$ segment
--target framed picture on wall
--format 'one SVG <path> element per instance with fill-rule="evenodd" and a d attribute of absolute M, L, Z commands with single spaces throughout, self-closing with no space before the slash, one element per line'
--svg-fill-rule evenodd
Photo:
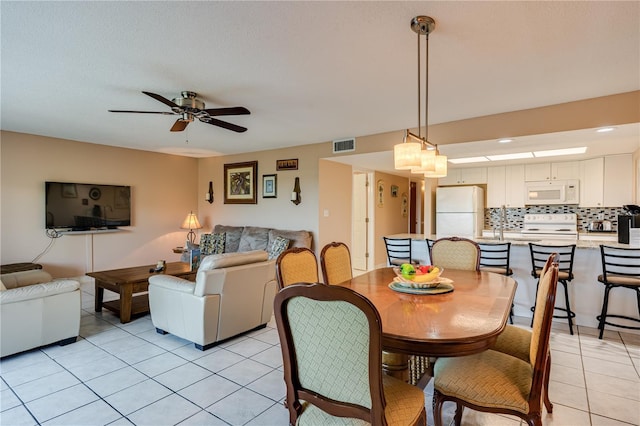
<path fill-rule="evenodd" d="M 277 198 L 277 174 L 271 174 L 269 175 L 263 175 L 262 179 L 262 198 Z"/>
<path fill-rule="evenodd" d="M 224 166 L 224 204 L 257 204 L 257 161 L 226 164 Z"/>

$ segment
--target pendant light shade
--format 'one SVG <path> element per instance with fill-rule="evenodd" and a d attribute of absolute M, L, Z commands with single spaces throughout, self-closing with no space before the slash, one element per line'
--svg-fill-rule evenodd
<path fill-rule="evenodd" d="M 398 144 L 394 146 L 394 155 L 395 169 L 400 170 L 410 170 L 421 166 L 421 144 L 414 142 L 403 142 L 405 143 Z"/>
<path fill-rule="evenodd" d="M 434 155 L 435 163 L 435 170 L 432 172 L 424 172 L 425 177 L 430 178 L 441 178 L 447 176 L 447 156 L 439 155 Z"/>
<path fill-rule="evenodd" d="M 416 168 L 412 168 L 412 173 L 419 174 L 430 172 L 435 172 L 436 168 L 436 150 L 423 149 L 420 153 L 421 159 L 421 166 Z"/>

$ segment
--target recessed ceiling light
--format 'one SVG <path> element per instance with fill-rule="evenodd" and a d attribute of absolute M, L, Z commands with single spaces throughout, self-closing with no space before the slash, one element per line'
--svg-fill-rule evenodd
<path fill-rule="evenodd" d="M 586 153 L 587 147 L 579 147 L 575 148 L 562 149 L 552 150 L 538 151 L 534 152 L 535 157 L 542 157 L 557 156 L 577 154 L 581 154 Z"/>
<path fill-rule="evenodd" d="M 513 141 L 513 139 L 509 138 L 502 138 L 504 139 L 500 139 L 499 138 L 498 143 L 503 143 L 501 144 L 508 143 L 509 143 Z"/>
<path fill-rule="evenodd" d="M 488 159 L 492 161 L 509 160 L 516 159 L 533 158 L 533 154 L 530 152 L 524 152 L 520 153 L 505 154 L 497 155 L 493 155 L 487 156 Z"/>
<path fill-rule="evenodd" d="M 480 162 L 485 162 L 490 160 L 486 157 L 482 156 L 478 157 L 471 157 L 452 159 L 448 159 L 449 162 L 455 164 L 473 163 Z"/>
<path fill-rule="evenodd" d="M 597 128 L 596 132 L 601 133 L 610 132 L 616 129 L 613 127 L 603 127 L 598 129 Z"/>

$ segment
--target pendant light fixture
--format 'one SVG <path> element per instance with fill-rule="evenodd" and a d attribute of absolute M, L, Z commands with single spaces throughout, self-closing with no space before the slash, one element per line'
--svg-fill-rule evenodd
<path fill-rule="evenodd" d="M 418 136 L 407 130 L 402 143 L 394 146 L 394 158 L 395 168 L 399 170 L 409 170 L 413 173 L 420 173 L 429 178 L 445 177 L 447 173 L 447 157 L 439 154 L 437 146 L 428 141 L 428 48 L 429 34 L 435 30 L 435 21 L 429 16 L 415 16 L 411 22 L 411 29 L 418 35 Z M 425 135 L 423 139 L 421 131 L 421 80 L 420 35 L 425 35 Z"/>

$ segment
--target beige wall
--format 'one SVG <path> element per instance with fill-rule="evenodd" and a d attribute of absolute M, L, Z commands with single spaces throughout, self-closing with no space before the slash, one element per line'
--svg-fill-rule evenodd
<path fill-rule="evenodd" d="M 0 260 L 2 264 L 31 261 L 46 248 L 51 240 L 45 234 L 45 181 L 130 185 L 132 189 L 132 226 L 123 228 L 122 232 L 101 234 L 65 235 L 54 240 L 52 247 L 39 261 L 54 277 L 77 276 L 89 271 L 125 267 L 143 264 L 152 264 L 161 259 L 176 261 L 179 256 L 172 253 L 171 248 L 184 243 L 187 232 L 178 228 L 191 208 L 197 212 L 196 190 L 197 186 L 197 163 L 196 159 L 9 132 L 1 132 L 1 155 Z"/>
<path fill-rule="evenodd" d="M 271 227 L 282 229 L 311 231 L 314 235 L 314 248 L 318 250 L 319 232 L 318 216 L 320 187 L 319 182 L 319 159 L 330 154 L 330 144 L 324 143 L 267 151 L 256 152 L 229 156 L 199 159 L 198 176 L 198 199 L 200 219 L 204 227 L 203 231 L 209 232 L 215 224 L 232 225 L 245 225 Z M 241 162 L 258 161 L 258 204 L 224 204 L 224 164 Z M 277 198 L 262 199 L 262 178 L 263 174 L 277 174 Z M 298 158 L 298 170 L 276 171 L 276 160 Z M 297 206 L 290 201 L 290 196 L 293 189 L 295 177 L 300 177 L 301 203 Z M 213 181 L 214 187 L 215 201 L 210 205 L 204 198 L 209 181 Z"/>
<path fill-rule="evenodd" d="M 317 214 L 319 221 L 319 229 L 318 252 L 327 244 L 334 241 L 343 242 L 351 248 L 352 230 L 352 166 L 325 160 L 319 160 L 319 204 Z"/>
<path fill-rule="evenodd" d="M 409 229 L 409 223 L 408 206 L 407 209 L 407 216 L 403 218 L 402 211 L 402 194 L 405 193 L 409 196 L 409 178 L 378 172 L 374 172 L 373 190 L 374 198 L 375 198 L 373 218 L 374 222 L 374 266 L 377 267 L 383 266 L 387 264 L 386 249 L 382 237 L 385 236 L 400 233 L 407 233 Z M 383 202 L 382 206 L 378 206 L 377 184 L 381 179 L 384 185 Z M 399 186 L 398 197 L 391 197 L 390 192 L 391 185 Z"/>

